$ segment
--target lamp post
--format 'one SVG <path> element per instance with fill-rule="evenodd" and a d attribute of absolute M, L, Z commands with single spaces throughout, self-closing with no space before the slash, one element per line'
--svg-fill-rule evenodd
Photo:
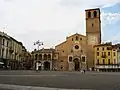
<path fill-rule="evenodd" d="M 35 42 L 34 41 L 34 45 L 38 45 L 38 49 L 39 51 L 39 47 L 43 45 L 43 42 L 40 42 L 39 40 Z"/>
<path fill-rule="evenodd" d="M 35 44 L 33 45 L 37 45 L 39 51 L 39 47 L 43 45 L 43 42 L 40 42 L 39 40 L 33 43 Z M 40 66 L 39 62 L 36 62 L 36 69 L 38 72 L 39 68 L 38 67 Z"/>

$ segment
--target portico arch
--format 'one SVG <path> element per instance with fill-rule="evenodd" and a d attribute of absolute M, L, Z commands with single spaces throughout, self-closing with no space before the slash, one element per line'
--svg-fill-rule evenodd
<path fill-rule="evenodd" d="M 37 70 L 41 70 L 41 62 L 40 61 L 36 61 L 35 66 Z"/>
<path fill-rule="evenodd" d="M 46 70 L 50 70 L 50 62 L 46 61 L 44 63 L 44 69 Z"/>

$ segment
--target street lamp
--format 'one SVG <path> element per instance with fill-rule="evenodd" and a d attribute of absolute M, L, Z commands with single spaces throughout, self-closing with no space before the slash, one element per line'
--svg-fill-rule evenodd
<path fill-rule="evenodd" d="M 38 45 L 38 49 L 39 51 L 39 46 L 42 46 L 43 44 L 44 43 L 39 41 L 39 40 L 35 42 L 34 41 L 34 45 Z"/>
<path fill-rule="evenodd" d="M 39 50 L 39 46 L 42 46 L 43 44 L 43 42 L 40 42 L 39 40 L 33 43 L 35 44 L 33 45 L 37 45 L 38 46 L 38 50 Z M 40 69 L 38 68 L 40 65 L 37 61 L 36 66 L 36 70 Z"/>

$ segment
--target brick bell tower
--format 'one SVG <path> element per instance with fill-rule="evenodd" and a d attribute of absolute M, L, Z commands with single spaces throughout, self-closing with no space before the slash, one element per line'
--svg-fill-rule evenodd
<path fill-rule="evenodd" d="M 86 42 L 88 46 L 87 51 L 88 49 L 87 54 L 87 67 L 90 68 L 94 67 L 94 57 L 93 46 L 97 44 L 100 44 L 101 42 L 101 26 L 100 13 L 100 9 L 98 8 L 94 9 L 89 9 L 85 10 L 86 16 L 86 34 L 87 42 Z"/>

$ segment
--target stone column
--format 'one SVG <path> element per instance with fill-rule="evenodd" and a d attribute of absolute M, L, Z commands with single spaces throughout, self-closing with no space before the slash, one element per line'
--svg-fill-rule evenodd
<path fill-rule="evenodd" d="M 50 61 L 50 69 L 51 71 L 53 67 L 52 66 L 52 61 Z"/>
<path fill-rule="evenodd" d="M 41 64 L 41 69 L 43 72 L 44 68 L 44 61 L 42 61 Z"/>
<path fill-rule="evenodd" d="M 74 67 L 74 66 L 73 62 L 69 62 L 69 71 L 73 71 Z"/>

